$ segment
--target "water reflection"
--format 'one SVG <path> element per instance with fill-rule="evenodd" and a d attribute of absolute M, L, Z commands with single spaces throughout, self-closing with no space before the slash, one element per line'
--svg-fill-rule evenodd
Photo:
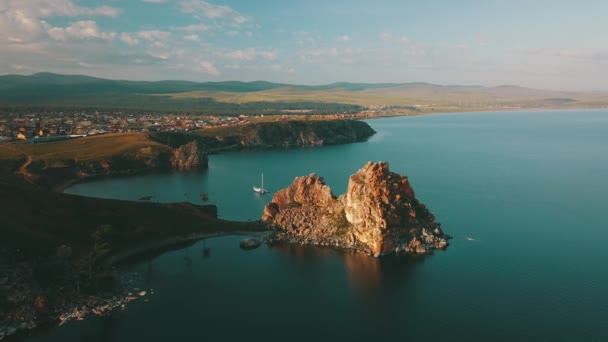
<path fill-rule="evenodd" d="M 382 290 L 383 274 L 381 264 L 381 260 L 361 253 L 350 252 L 344 254 L 344 266 L 354 292 L 363 297 L 369 298 L 374 297 L 378 292 Z"/>
<path fill-rule="evenodd" d="M 305 246 L 297 244 L 281 243 L 276 243 L 271 248 L 284 256 L 290 256 L 302 270 L 309 269 L 311 265 L 324 265 L 327 261 L 327 257 L 338 256 L 332 260 L 342 260 L 346 276 L 354 295 L 367 302 L 379 301 L 383 298 L 389 298 L 392 291 L 399 292 L 404 283 L 411 279 L 410 274 L 414 269 L 415 265 L 423 261 L 426 257 L 392 256 L 381 258 L 375 258 L 362 253 L 343 251 L 327 247 Z"/>
<path fill-rule="evenodd" d="M 335 255 L 339 252 L 331 248 L 325 247 L 307 246 L 298 244 L 294 244 L 282 242 L 278 242 L 273 244 L 272 243 L 272 248 L 278 252 L 282 254 L 299 258 L 304 259 L 308 261 L 317 261 L 318 257 L 328 256 Z"/>
<path fill-rule="evenodd" d="M 202 242 L 203 247 L 201 251 L 202 257 L 202 259 L 207 259 L 211 257 L 211 249 L 207 247 L 206 246 L 206 239 L 203 239 Z"/>

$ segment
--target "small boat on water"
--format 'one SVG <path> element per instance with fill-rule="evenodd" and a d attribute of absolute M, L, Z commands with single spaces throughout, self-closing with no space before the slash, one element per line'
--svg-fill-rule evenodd
<path fill-rule="evenodd" d="M 253 191 L 259 194 L 264 194 L 268 193 L 268 189 L 267 191 L 264 187 L 264 181 L 263 174 L 262 172 L 261 179 L 261 187 L 253 186 Z"/>

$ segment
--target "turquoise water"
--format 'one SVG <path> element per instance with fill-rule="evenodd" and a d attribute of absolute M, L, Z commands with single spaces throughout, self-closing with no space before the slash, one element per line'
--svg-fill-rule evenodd
<path fill-rule="evenodd" d="M 132 199 L 151 194 L 159 201 L 183 201 L 187 192 L 195 203 L 201 190 L 209 194 L 209 203 L 218 204 L 220 217 L 240 220 L 257 219 L 270 196 L 259 197 L 250 190 L 264 172 L 265 187 L 274 192 L 288 185 L 294 177 L 314 172 L 323 176 L 337 195 L 345 191 L 348 177 L 369 160 L 388 160 L 393 171 L 408 175 L 419 199 L 435 213 L 445 232 L 455 237 L 446 251 L 422 258 L 388 258 L 380 260 L 326 249 L 286 246 L 240 251 L 237 236 L 206 240 L 212 256 L 202 259 L 201 243 L 124 267 L 145 275 L 147 287 L 155 290 L 149 302 L 139 301 L 108 318 L 71 322 L 32 340 L 39 341 L 81 340 L 100 341 L 228 340 L 246 336 L 265 341 L 304 340 L 431 340 L 464 341 L 608 341 L 608 273 L 605 266 L 608 261 L 608 201 L 608 111 L 542 111 L 536 112 L 467 113 L 383 119 L 368 121 L 379 132 L 365 143 L 320 148 L 219 154 L 210 157 L 210 169 L 202 172 L 164 174 L 102 180 L 77 185 L 66 192 L 101 197 Z M 192 266 L 185 263 L 183 255 L 193 256 Z"/>

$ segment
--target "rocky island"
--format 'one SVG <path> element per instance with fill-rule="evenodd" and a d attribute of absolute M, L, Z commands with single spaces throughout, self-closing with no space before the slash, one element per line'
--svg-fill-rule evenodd
<path fill-rule="evenodd" d="M 393 253 L 422 254 L 447 247 L 449 237 L 444 234 L 434 216 L 425 206 L 417 200 L 407 177 L 389 171 L 388 163 L 373 163 L 369 162 L 349 179 L 347 193 L 337 198 L 321 177 L 314 174 L 296 178 L 290 186 L 277 192 L 264 210 L 262 220 L 271 226 L 276 232 L 276 239 L 304 244 L 331 246 L 356 250 L 376 257 Z"/>

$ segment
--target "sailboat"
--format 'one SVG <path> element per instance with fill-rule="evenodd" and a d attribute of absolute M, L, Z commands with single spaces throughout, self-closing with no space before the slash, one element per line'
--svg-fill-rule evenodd
<path fill-rule="evenodd" d="M 263 174 L 262 172 L 261 179 L 261 187 L 253 186 L 253 191 L 259 194 L 264 194 L 269 192 L 264 188 L 264 181 Z"/>

